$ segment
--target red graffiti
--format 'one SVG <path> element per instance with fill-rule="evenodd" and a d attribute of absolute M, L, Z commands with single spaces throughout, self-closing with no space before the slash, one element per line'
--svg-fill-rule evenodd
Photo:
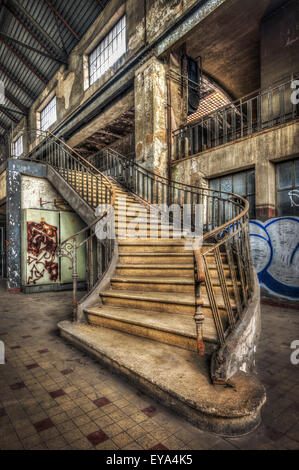
<path fill-rule="evenodd" d="M 56 282 L 58 277 L 58 264 L 55 260 L 55 252 L 57 245 L 57 227 L 48 224 L 43 221 L 39 223 L 33 222 L 27 222 L 27 250 L 28 254 L 27 259 L 27 263 L 30 267 L 29 275 L 27 283 L 30 284 L 34 284 L 44 276 L 45 272 L 48 272 L 51 281 Z"/>

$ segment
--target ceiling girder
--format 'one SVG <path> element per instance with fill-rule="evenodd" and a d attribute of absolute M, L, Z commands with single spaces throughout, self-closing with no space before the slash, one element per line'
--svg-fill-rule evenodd
<path fill-rule="evenodd" d="M 0 120 L 0 127 L 4 129 L 6 132 L 9 131 L 10 128 L 8 127 Z"/>
<path fill-rule="evenodd" d="M 3 109 L 8 111 L 9 112 L 17 113 L 18 114 L 25 115 L 25 113 L 21 111 L 17 110 L 14 109 L 6 106 L 2 104 L 0 104 L 0 110 L 2 110 Z"/>
<path fill-rule="evenodd" d="M 28 112 L 28 108 L 24 105 L 16 98 L 14 96 L 10 91 L 5 88 L 5 95 L 6 99 L 16 106 L 19 110 L 23 112 L 23 114 L 27 114 Z"/>
<path fill-rule="evenodd" d="M 43 44 L 48 48 L 50 46 L 55 52 L 56 56 L 62 59 L 66 60 L 65 54 L 58 48 L 56 43 L 48 34 L 39 24 L 25 9 L 17 0 L 10 0 L 10 6 L 12 6 L 15 14 L 19 16 L 23 15 L 30 24 L 30 30 L 34 29 L 33 33 L 38 32 L 42 39 Z"/>
<path fill-rule="evenodd" d="M 78 41 L 80 41 L 80 37 L 78 35 L 72 28 L 69 24 L 62 16 L 58 11 L 53 5 L 50 0 L 45 0 L 45 1 L 49 7 L 50 7 L 53 12 L 61 21 L 68 29 L 77 40 Z"/>
<path fill-rule="evenodd" d="M 17 119 L 9 112 L 7 110 L 3 105 L 0 105 L 0 112 L 1 112 L 9 118 L 12 122 L 17 123 L 18 121 L 18 119 Z"/>
<path fill-rule="evenodd" d="M 38 54 L 48 58 L 52 60 L 63 64 L 67 64 L 67 62 L 66 61 L 56 57 L 52 54 L 49 54 L 42 51 L 29 45 L 10 36 L 4 33 L 0 32 L 0 39 L 1 37 L 5 40 L 13 42 L 22 47 L 30 50 Z"/>
<path fill-rule="evenodd" d="M 41 72 L 37 71 L 34 67 L 28 60 L 28 59 L 23 56 L 15 47 L 8 43 L 9 42 L 0 35 L 0 40 L 17 58 L 42 82 L 46 85 L 48 83 L 48 79 L 41 74 Z"/>
<path fill-rule="evenodd" d="M 31 100 L 35 100 L 35 96 L 34 96 L 33 92 L 30 91 L 19 79 L 14 76 L 14 74 L 0 63 L 0 71 L 5 75 L 28 96 Z"/>

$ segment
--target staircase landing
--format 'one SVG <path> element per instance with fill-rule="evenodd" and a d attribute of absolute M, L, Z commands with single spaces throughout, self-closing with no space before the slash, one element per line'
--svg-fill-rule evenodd
<path fill-rule="evenodd" d="M 233 436 L 245 434 L 252 431 L 260 422 L 260 410 L 265 400 L 264 389 L 254 375 L 248 375 L 240 373 L 234 377 L 230 386 L 213 386 L 210 380 L 209 363 L 207 357 L 200 357 L 195 353 L 191 351 L 111 329 L 64 321 L 58 324 L 62 336 L 95 357 L 104 365 L 116 373 L 121 375 L 141 389 L 178 413 L 182 415 L 194 424 L 205 430 L 224 436 Z"/>

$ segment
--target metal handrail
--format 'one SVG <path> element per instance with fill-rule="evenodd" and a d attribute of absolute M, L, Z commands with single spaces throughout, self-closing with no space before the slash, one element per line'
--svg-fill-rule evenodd
<path fill-rule="evenodd" d="M 195 282 L 196 312 L 194 317 L 196 325 L 198 348 L 200 354 L 204 354 L 203 329 L 204 317 L 201 291 L 203 284 L 205 284 L 216 327 L 220 345 L 224 344 L 229 333 L 235 326 L 237 320 L 248 303 L 253 291 L 253 278 L 252 263 L 250 251 L 248 225 L 249 217 L 249 202 L 241 196 L 227 192 L 189 185 L 175 181 L 171 181 L 144 168 L 134 161 L 128 160 L 116 151 L 106 148 L 101 155 L 100 165 L 103 172 L 150 204 L 163 201 L 164 188 L 167 188 L 165 203 L 178 202 L 182 204 L 189 201 L 191 204 L 202 203 L 205 211 L 204 234 L 196 240 L 193 246 L 196 270 Z M 214 260 L 224 303 L 220 308 L 212 278 L 210 258 Z M 221 255 L 226 255 L 228 263 L 234 295 L 235 306 L 232 301 L 225 275 L 225 269 Z M 227 313 L 227 319 L 223 318 L 221 311 L 224 307 Z M 156 192 L 145 190 L 150 187 L 156 188 Z M 180 198 L 176 195 L 180 191 Z"/>
<path fill-rule="evenodd" d="M 205 285 L 220 345 L 224 344 L 229 333 L 234 328 L 244 309 L 248 305 L 253 289 L 253 274 L 250 253 L 248 225 L 249 217 L 249 203 L 242 197 L 232 193 L 184 184 L 157 175 L 131 160 L 126 159 L 116 151 L 106 148 L 99 163 L 100 170 L 67 146 L 67 153 L 72 157 L 73 167 L 69 168 L 63 159 L 56 159 L 55 147 L 51 146 L 56 138 L 50 135 L 50 140 L 46 140 L 42 149 L 35 153 L 35 156 L 49 164 L 76 189 L 78 164 L 82 165 L 94 172 L 112 189 L 109 201 L 115 201 L 113 180 L 152 205 L 156 203 L 177 203 L 180 207 L 187 203 L 191 204 L 193 223 L 195 219 L 195 206 L 202 203 L 204 210 L 204 234 L 197 238 L 194 248 L 195 264 L 196 268 L 195 285 L 196 311 L 194 316 L 197 334 L 198 350 L 200 354 L 204 354 L 203 327 L 205 319 L 202 296 L 202 287 Z M 74 291 L 73 296 L 73 309 L 75 319 L 77 310 L 77 250 L 95 236 L 94 226 L 108 214 L 106 209 L 101 216 L 94 220 L 91 224 L 65 240 L 58 247 L 59 256 L 67 256 L 72 262 Z M 103 272 L 106 272 L 112 257 L 114 242 L 108 239 L 100 242 L 108 253 Z M 223 306 L 218 300 L 212 270 L 216 271 L 222 295 Z M 92 208 L 94 199 L 89 197 L 89 193 L 79 192 L 79 194 Z M 89 173 L 80 173 L 82 187 L 85 180 L 88 187 Z M 224 272 L 229 268 L 233 297 Z M 64 143 L 60 140 L 54 143 L 64 152 Z M 78 243 L 78 238 L 85 233 L 90 233 L 82 242 Z M 75 172 L 75 180 L 69 177 L 69 171 Z M 51 149 L 50 156 L 44 153 L 45 148 Z M 223 255 L 227 258 L 227 266 L 223 261 Z M 28 156 L 34 159 L 34 153 Z"/>
<path fill-rule="evenodd" d="M 100 240 L 95 243 L 93 241 L 95 234 L 95 228 L 98 222 L 107 217 L 108 212 L 105 208 L 108 204 L 113 207 L 115 203 L 115 190 L 113 185 L 107 176 L 102 173 L 95 167 L 78 153 L 49 131 L 44 132 L 34 129 L 27 131 L 27 133 L 35 138 L 35 144 L 38 137 L 43 138 L 26 154 L 25 159 L 41 162 L 51 166 L 82 199 L 93 209 L 97 209 L 99 206 L 104 204 L 104 212 L 90 224 L 61 242 L 56 249 L 57 256 L 67 258 L 72 262 L 73 298 L 73 314 L 75 321 L 77 318 L 77 306 L 78 274 L 77 257 L 78 249 L 87 244 L 89 252 L 94 259 L 94 262 L 90 262 L 90 258 L 88 258 L 87 266 L 88 270 L 88 290 L 90 290 L 103 276 L 109 267 L 113 254 L 114 246 L 114 240 Z M 94 266 L 95 260 L 99 257 L 101 260 L 97 268 L 97 275 L 94 274 Z M 86 234 L 85 238 L 79 243 L 78 238 Z M 98 256 L 94 256 L 96 251 Z"/>
<path fill-rule="evenodd" d="M 173 141 L 172 147 L 173 151 L 173 161 L 180 160 L 227 143 L 232 142 L 240 138 L 251 136 L 255 133 L 289 122 L 299 117 L 299 106 L 291 102 L 291 95 L 294 90 L 291 86 L 292 82 L 297 78 L 295 73 L 293 77 L 287 81 L 283 81 L 274 86 L 258 90 L 249 94 L 242 98 L 218 108 L 214 111 L 173 131 L 172 135 Z"/>
<path fill-rule="evenodd" d="M 42 131 L 38 129 L 32 129 L 32 128 L 24 132 L 24 134 L 29 135 L 35 137 L 34 143 L 37 144 L 26 154 L 25 159 L 34 159 L 34 154 L 37 154 L 43 150 L 49 150 L 46 145 L 53 143 L 58 144 L 62 147 L 63 151 L 67 153 L 71 158 L 75 157 L 76 161 L 80 162 L 83 166 L 88 167 L 98 175 L 105 183 L 111 194 L 111 197 L 109 201 L 109 205 L 113 206 L 115 202 L 115 191 L 113 186 L 110 180 L 93 165 L 75 150 L 67 144 L 60 138 L 55 135 L 50 131 Z M 51 161 L 49 159 L 45 162 L 53 166 Z M 42 141 L 36 142 L 38 137 L 42 137 Z"/>

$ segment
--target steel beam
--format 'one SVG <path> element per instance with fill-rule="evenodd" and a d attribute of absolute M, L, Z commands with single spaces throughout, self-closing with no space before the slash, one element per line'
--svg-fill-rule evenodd
<path fill-rule="evenodd" d="M 32 37 L 39 43 L 44 50 L 48 52 L 48 54 L 52 55 L 53 58 L 55 58 L 55 56 L 48 46 L 45 44 L 43 42 L 26 24 L 22 17 L 17 12 L 13 10 L 9 4 L 6 4 L 5 6 L 6 8 L 16 19 Z"/>
<path fill-rule="evenodd" d="M 39 34 L 43 38 L 42 40 L 43 44 L 49 45 L 55 51 L 56 55 L 62 59 L 66 59 L 65 54 L 58 48 L 56 43 L 48 34 L 39 24 L 27 11 L 17 0 L 10 0 L 10 7 L 12 6 L 16 15 L 22 16 L 27 19 L 30 24 L 31 28 L 33 27 Z"/>
<path fill-rule="evenodd" d="M 0 122 L 0 127 L 6 131 L 7 132 L 8 132 L 10 128 L 5 125 L 1 120 Z"/>
<path fill-rule="evenodd" d="M 0 35 L 0 40 L 17 58 L 34 74 L 35 74 L 38 79 L 46 85 L 49 81 L 44 77 L 43 77 L 41 73 L 35 70 L 33 65 L 27 61 L 29 60 L 25 58 L 19 53 L 19 52 Z"/>
<path fill-rule="evenodd" d="M 25 113 L 21 111 L 17 110 L 14 109 L 1 104 L 0 105 L 0 110 L 5 110 L 9 112 L 17 113 L 18 114 L 25 115 Z"/>
<path fill-rule="evenodd" d="M 50 54 L 43 52 L 39 49 L 37 49 L 29 45 L 10 36 L 4 33 L 0 32 L 0 38 L 2 38 L 5 40 L 13 42 L 22 47 L 30 50 L 38 54 L 48 58 L 51 60 L 67 65 L 66 61 L 56 57 L 52 54 Z"/>
<path fill-rule="evenodd" d="M 80 37 L 77 34 L 71 27 L 69 24 L 62 16 L 58 11 L 52 4 L 50 0 L 44 0 L 53 12 L 61 21 L 68 29 L 77 40 L 80 41 Z"/>
<path fill-rule="evenodd" d="M 20 89 L 32 100 L 34 101 L 36 98 L 36 96 L 16 77 L 14 76 L 12 72 L 7 69 L 0 63 L 0 71 L 12 81 Z"/>
<path fill-rule="evenodd" d="M 18 123 L 18 119 L 17 119 L 8 112 L 3 105 L 0 105 L 0 112 L 1 112 L 9 118 L 12 122 L 17 123 Z"/>
<path fill-rule="evenodd" d="M 19 110 L 23 112 L 23 114 L 27 114 L 28 112 L 28 108 L 16 98 L 14 96 L 10 91 L 5 88 L 5 95 L 6 99 L 16 106 Z"/>

